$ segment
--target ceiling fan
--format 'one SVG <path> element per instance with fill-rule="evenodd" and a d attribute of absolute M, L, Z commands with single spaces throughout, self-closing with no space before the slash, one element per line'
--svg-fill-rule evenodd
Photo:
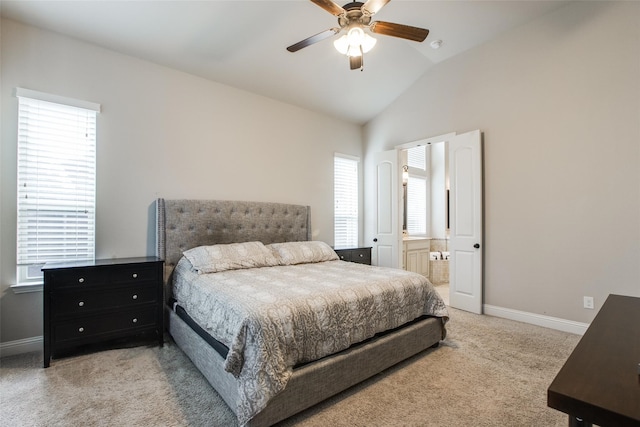
<path fill-rule="evenodd" d="M 368 0 L 364 2 L 350 2 L 342 7 L 331 0 L 310 0 L 315 4 L 337 17 L 339 26 L 324 31 L 287 47 L 288 52 L 295 52 L 301 49 L 335 35 L 345 30 L 346 34 L 334 42 L 336 49 L 349 57 L 351 70 L 363 68 L 363 54 L 370 50 L 377 41 L 365 32 L 365 28 L 374 33 L 384 35 L 392 36 L 414 41 L 421 42 L 425 40 L 430 30 L 417 27 L 381 21 L 371 21 L 371 17 L 391 0 Z"/>

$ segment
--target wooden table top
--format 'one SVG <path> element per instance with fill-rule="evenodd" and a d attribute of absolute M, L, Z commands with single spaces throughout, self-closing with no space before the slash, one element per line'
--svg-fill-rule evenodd
<path fill-rule="evenodd" d="M 548 406 L 600 426 L 640 426 L 640 298 L 616 295 L 609 296 L 584 335 L 548 389 Z"/>

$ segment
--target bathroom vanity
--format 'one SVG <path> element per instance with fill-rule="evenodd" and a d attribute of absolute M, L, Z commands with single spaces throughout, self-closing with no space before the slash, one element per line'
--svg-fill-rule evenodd
<path fill-rule="evenodd" d="M 405 236 L 403 239 L 403 269 L 421 274 L 429 278 L 430 250 L 430 238 L 420 237 Z"/>

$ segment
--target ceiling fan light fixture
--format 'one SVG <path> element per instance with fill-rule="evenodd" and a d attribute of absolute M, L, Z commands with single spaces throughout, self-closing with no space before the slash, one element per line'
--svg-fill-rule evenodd
<path fill-rule="evenodd" d="M 362 56 L 363 52 L 361 51 L 360 46 L 356 46 L 350 45 L 349 47 L 346 55 L 349 57 L 355 57 Z"/>
<path fill-rule="evenodd" d="M 348 42 L 351 46 L 359 46 L 362 44 L 364 37 L 365 34 L 361 27 L 357 26 L 354 26 L 348 30 L 347 36 Z"/>
<path fill-rule="evenodd" d="M 364 54 L 370 51 L 378 41 L 368 33 L 394 37 L 423 43 L 429 33 L 427 29 L 383 21 L 371 21 L 372 16 L 391 0 L 367 0 L 362 2 L 354 1 L 341 7 L 332 0 L 310 0 L 315 4 L 336 17 L 338 21 L 338 26 L 312 36 L 292 45 L 286 48 L 290 52 L 296 52 L 301 49 L 345 31 L 346 33 L 334 41 L 334 47 L 342 54 L 348 56 L 351 70 L 363 69 L 363 60 Z"/>
<path fill-rule="evenodd" d="M 364 34 L 363 40 L 361 44 L 362 48 L 362 51 L 365 53 L 369 52 L 376 44 L 378 40 L 365 33 Z"/>
<path fill-rule="evenodd" d="M 334 46 L 338 52 L 339 52 L 346 55 L 348 51 L 349 47 L 349 43 L 346 35 L 344 35 L 334 41 Z"/>
<path fill-rule="evenodd" d="M 351 57 L 355 56 L 359 56 L 370 51 L 376 44 L 377 40 L 365 33 L 361 27 L 354 27 L 349 30 L 347 34 L 334 41 L 334 46 L 340 53 Z"/>

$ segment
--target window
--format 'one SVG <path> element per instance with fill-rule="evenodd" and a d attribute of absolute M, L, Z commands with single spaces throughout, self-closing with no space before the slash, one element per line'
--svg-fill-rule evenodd
<path fill-rule="evenodd" d="M 94 259 L 95 249 L 96 120 L 100 105 L 17 88 L 18 103 L 17 226 L 17 284 L 41 283 L 42 279 L 41 267 L 45 262 Z"/>
<path fill-rule="evenodd" d="M 427 188 L 426 155 L 426 146 L 417 146 L 407 149 L 408 174 L 407 189 L 407 203 L 406 207 L 407 213 L 407 223 L 406 225 L 407 233 L 411 235 L 427 235 Z"/>
<path fill-rule="evenodd" d="M 358 246 L 358 159 L 353 157 L 337 154 L 334 157 L 334 247 L 353 247 Z"/>

